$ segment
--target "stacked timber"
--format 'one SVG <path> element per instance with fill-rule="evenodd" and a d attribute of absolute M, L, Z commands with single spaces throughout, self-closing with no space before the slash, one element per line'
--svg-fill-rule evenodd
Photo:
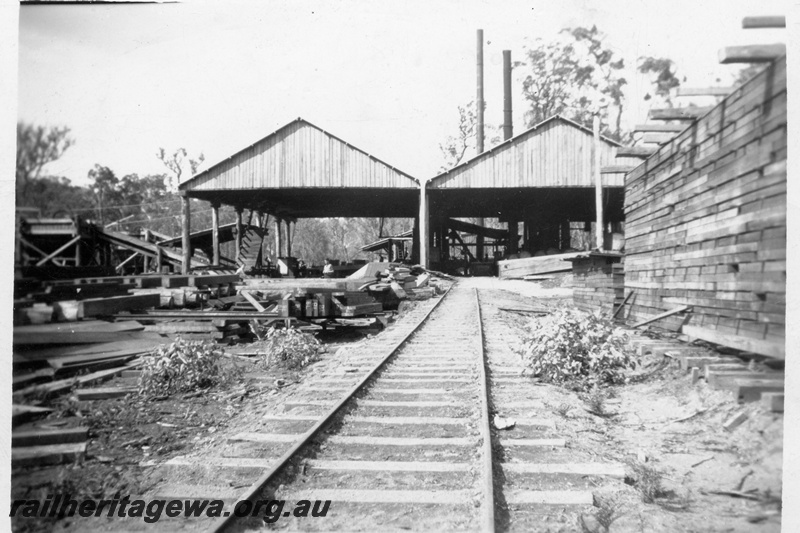
<path fill-rule="evenodd" d="M 570 271 L 572 267 L 568 261 L 582 254 L 582 252 L 573 252 L 571 253 L 555 254 L 553 255 L 503 260 L 498 262 L 498 277 L 501 279 L 522 279 L 526 276 L 547 274 Z"/>
<path fill-rule="evenodd" d="M 207 274 L 203 275 L 144 275 L 38 281 L 25 280 L 15 285 L 14 318 L 15 325 L 40 324 L 51 322 L 75 321 L 93 317 L 113 315 L 122 311 L 139 310 L 152 308 L 191 307 L 201 305 L 210 299 L 223 298 L 235 293 L 235 283 L 241 280 L 237 274 Z"/>
<path fill-rule="evenodd" d="M 361 288 L 370 292 L 383 293 L 392 293 L 397 299 L 426 299 L 436 295 L 436 287 L 431 286 L 431 275 L 420 266 L 411 267 L 400 265 L 392 265 L 383 272 L 376 275 L 376 280 L 365 284 Z"/>
<path fill-rule="evenodd" d="M 621 253 L 586 253 L 572 259 L 573 287 L 573 302 L 576 307 L 592 312 L 599 310 L 605 312 L 613 312 L 621 303 L 624 296 L 624 275 L 621 262 Z"/>
<path fill-rule="evenodd" d="M 625 292 L 635 291 L 628 319 L 639 322 L 680 306 L 692 306 L 691 317 L 672 316 L 659 321 L 657 326 L 682 330 L 686 335 L 743 350 L 780 358 L 785 357 L 787 158 L 787 112 L 786 65 L 785 56 L 736 89 L 717 106 L 626 176 L 625 199 L 626 231 Z"/>

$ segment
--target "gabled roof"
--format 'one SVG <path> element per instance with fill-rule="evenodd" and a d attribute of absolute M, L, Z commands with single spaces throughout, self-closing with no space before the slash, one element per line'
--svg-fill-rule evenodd
<path fill-rule="evenodd" d="M 179 185 L 180 190 L 207 190 L 308 187 L 324 188 L 329 187 L 415 187 L 419 185 L 419 180 L 300 117 L 196 175 Z M 298 137 L 289 149 L 282 147 L 279 143 L 292 137 Z M 346 183 L 348 176 L 356 175 L 355 183 Z M 324 179 L 331 179 L 332 183 L 326 183 Z M 405 181 L 414 182 L 405 185 Z"/>
<path fill-rule="evenodd" d="M 587 135 L 589 139 L 593 138 L 592 129 L 559 115 L 554 115 L 519 134 L 447 170 L 430 179 L 428 183 L 440 181 L 454 174 L 460 174 L 468 167 L 475 167 L 499 156 L 498 154 L 519 143 L 524 142 L 549 130 L 556 126 L 566 126 L 570 129 L 575 129 Z M 622 146 L 620 143 L 606 136 L 600 135 L 601 139 L 608 148 L 607 153 L 611 154 L 612 150 Z M 579 154 L 572 153 L 567 156 L 575 158 Z"/>

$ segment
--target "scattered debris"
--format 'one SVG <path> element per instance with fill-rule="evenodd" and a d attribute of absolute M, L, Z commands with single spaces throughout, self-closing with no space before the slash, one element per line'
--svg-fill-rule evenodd
<path fill-rule="evenodd" d="M 500 430 L 511 429 L 516 425 L 516 421 L 512 418 L 503 418 L 496 414 L 493 419 L 493 423 L 496 429 Z"/>

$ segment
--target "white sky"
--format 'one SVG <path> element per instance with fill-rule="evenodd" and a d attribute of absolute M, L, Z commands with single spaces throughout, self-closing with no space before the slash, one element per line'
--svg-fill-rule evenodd
<path fill-rule="evenodd" d="M 300 116 L 418 178 L 429 179 L 443 162 L 438 145 L 456 130 L 458 106 L 476 97 L 476 29 L 484 29 L 486 123 L 498 125 L 502 122 L 502 49 L 512 50 L 512 60 L 524 60 L 525 39 L 552 38 L 564 27 L 597 25 L 632 67 L 641 55 L 667 56 L 675 61 L 686 86 L 727 85 L 741 66 L 718 65 L 717 50 L 728 45 L 786 41 L 783 30 L 741 30 L 741 20 L 745 15 L 786 14 L 788 2 L 772 0 L 704 1 L 494 1 L 348 2 L 195 2 L 161 5 L 25 5 L 19 15 L 19 81 L 18 118 L 32 123 L 70 126 L 76 144 L 46 171 L 86 184 L 86 173 L 97 163 L 111 167 L 118 175 L 156 173 L 165 170 L 155 156 L 157 148 L 186 147 L 192 155 L 203 151 L 208 167 Z M 637 110 L 624 118 L 631 124 L 645 119 L 642 97 L 650 87 L 629 76 L 628 107 L 638 104 Z M 522 72 L 516 70 L 514 93 L 515 134 L 523 130 Z"/>

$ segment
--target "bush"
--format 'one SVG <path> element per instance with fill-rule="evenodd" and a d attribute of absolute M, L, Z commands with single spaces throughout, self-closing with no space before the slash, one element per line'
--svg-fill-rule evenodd
<path fill-rule="evenodd" d="M 636 360 L 632 352 L 627 346 L 627 335 L 617 331 L 612 323 L 598 315 L 568 309 L 555 311 L 548 316 L 532 321 L 532 332 L 525 338 L 521 354 L 527 372 L 539 376 L 545 381 L 559 384 L 568 383 L 576 388 L 586 390 L 598 384 L 613 384 L 625 382 L 623 370 L 636 367 Z"/>
<path fill-rule="evenodd" d="M 234 363 L 226 364 L 219 360 L 224 352 L 209 341 L 186 341 L 178 337 L 172 344 L 157 346 L 144 360 L 139 385 L 139 392 L 148 397 L 166 396 L 176 393 L 211 387 L 234 379 L 241 375 Z"/>
<path fill-rule="evenodd" d="M 321 354 L 324 350 L 320 342 L 312 335 L 293 328 L 284 328 L 280 329 L 272 327 L 265 331 L 261 330 L 256 332 L 264 349 L 263 361 L 266 368 L 275 365 L 288 369 L 299 369 L 319 360 Z"/>

